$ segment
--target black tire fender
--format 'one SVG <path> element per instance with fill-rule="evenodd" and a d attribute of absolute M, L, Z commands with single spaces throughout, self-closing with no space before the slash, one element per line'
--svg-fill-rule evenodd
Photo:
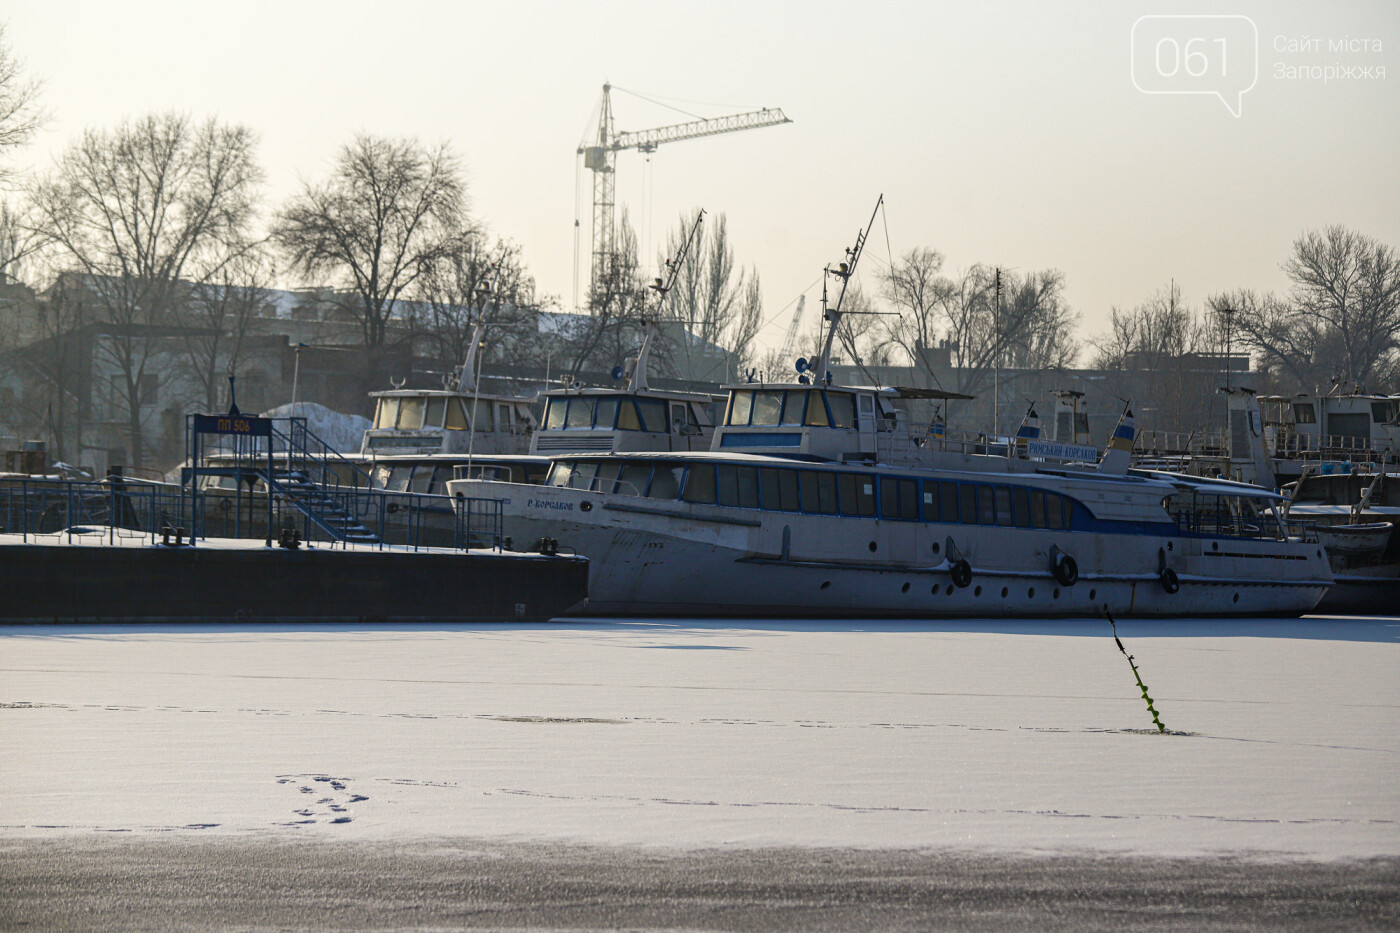
<path fill-rule="evenodd" d="M 1064 587 L 1071 587 L 1079 580 L 1079 571 L 1076 560 L 1071 556 L 1066 554 L 1060 554 L 1057 559 L 1053 571 L 1054 578 Z"/>
<path fill-rule="evenodd" d="M 964 558 L 956 561 L 950 566 L 949 570 L 952 581 L 958 588 L 965 588 L 971 584 L 973 574 L 970 564 Z"/>
<path fill-rule="evenodd" d="M 1163 569 L 1159 575 L 1159 580 L 1164 591 L 1169 594 L 1174 594 L 1178 592 L 1180 588 L 1180 581 L 1178 576 L 1172 568 L 1168 567 Z"/>

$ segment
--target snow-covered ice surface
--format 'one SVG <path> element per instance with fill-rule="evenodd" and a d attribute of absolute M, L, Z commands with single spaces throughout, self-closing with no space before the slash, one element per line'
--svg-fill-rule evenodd
<path fill-rule="evenodd" d="M 684 848 L 794 846 L 942 849 L 997 853 L 1093 852 L 1171 856 L 1230 854 L 1308 860 L 1400 855 L 1400 619 L 1125 623 L 1118 626 L 1169 732 L 1157 735 L 1130 670 L 1103 622 L 814 623 L 621 621 L 527 626 L 347 627 L 0 627 L 0 838 L 67 838 L 116 833 L 224 835 L 378 841 L 445 837 Z"/>

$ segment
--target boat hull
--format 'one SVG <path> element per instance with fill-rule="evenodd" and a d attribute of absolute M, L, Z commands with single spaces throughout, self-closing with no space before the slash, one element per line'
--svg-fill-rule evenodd
<path fill-rule="evenodd" d="M 634 497 L 604 496 L 583 490 L 473 483 L 472 495 L 503 500 L 504 531 L 518 546 L 532 547 L 543 537 L 590 558 L 589 613 L 603 615 L 782 617 L 1086 617 L 1108 609 L 1120 617 L 1241 616 L 1295 616 L 1312 610 L 1333 579 L 1322 549 L 1296 540 L 1216 540 L 1136 534 L 1109 534 L 771 513 Z M 1077 580 L 1055 574 L 1055 558 L 1064 553 L 1077 563 Z M 966 561 L 969 580 L 956 565 Z"/>

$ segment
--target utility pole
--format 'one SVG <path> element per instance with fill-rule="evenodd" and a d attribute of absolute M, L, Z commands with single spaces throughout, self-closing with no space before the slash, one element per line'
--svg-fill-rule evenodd
<path fill-rule="evenodd" d="M 1002 274 L 999 266 L 995 269 L 994 282 L 994 292 L 995 296 L 994 309 L 994 399 L 993 426 L 993 436 L 999 436 L 999 381 L 1001 362 L 1001 344 L 1002 340 L 1000 322 L 1002 287 Z"/>

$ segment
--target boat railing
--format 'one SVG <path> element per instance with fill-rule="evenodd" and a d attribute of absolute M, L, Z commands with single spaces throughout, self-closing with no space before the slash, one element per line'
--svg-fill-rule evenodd
<path fill-rule="evenodd" d="M 171 537 L 183 540 L 193 526 L 187 497 L 179 486 L 112 479 L 100 481 L 82 481 L 51 479 L 6 480 L 0 483 L 0 532 L 20 535 L 23 541 L 63 540 L 70 544 L 99 543 L 115 544 L 118 540 L 143 539 L 152 544 Z"/>
<path fill-rule="evenodd" d="M 1351 435 L 1324 435 L 1302 434 L 1293 431 L 1279 432 L 1273 447 L 1273 456 L 1282 459 L 1315 460 L 1333 460 L 1372 463 L 1388 462 L 1392 464 L 1400 462 L 1400 453 L 1389 446 L 1379 447 L 1369 438 Z"/>

